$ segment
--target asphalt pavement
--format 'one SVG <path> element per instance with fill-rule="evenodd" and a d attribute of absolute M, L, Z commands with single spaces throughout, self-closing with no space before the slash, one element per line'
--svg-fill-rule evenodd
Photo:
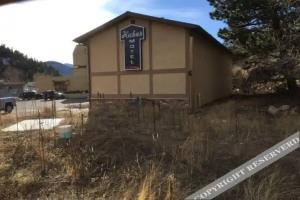
<path fill-rule="evenodd" d="M 50 108 L 51 110 L 52 106 L 55 106 L 56 107 L 56 111 L 59 111 L 64 110 L 69 108 L 70 104 L 73 104 L 86 102 L 86 100 L 68 100 L 65 99 L 61 100 L 56 100 L 52 101 L 38 100 L 18 101 L 17 102 L 17 107 L 15 108 L 14 109 L 12 114 L 16 114 L 17 111 L 18 113 L 18 115 L 29 115 L 35 113 L 39 112 L 38 111 L 42 112 L 45 108 Z"/>

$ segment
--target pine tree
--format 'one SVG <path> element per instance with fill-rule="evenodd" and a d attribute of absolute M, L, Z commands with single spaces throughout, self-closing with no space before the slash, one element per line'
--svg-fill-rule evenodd
<path fill-rule="evenodd" d="M 219 31 L 219 36 L 224 39 L 225 45 L 233 51 L 236 59 L 247 58 L 251 63 L 255 63 L 257 70 L 261 73 L 256 73 L 252 79 L 260 82 L 285 78 L 288 87 L 291 92 L 297 90 L 296 78 L 299 78 L 300 70 L 300 0 L 208 0 L 215 10 L 210 13 L 212 18 L 218 20 L 225 22 L 227 26 Z"/>
<path fill-rule="evenodd" d="M 8 48 L 4 45 L 0 45 L 0 78 L 5 79 L 9 78 L 7 77 L 3 77 L 3 72 L 5 71 L 7 67 L 11 67 L 15 68 L 19 70 L 23 73 L 23 80 L 18 80 L 21 81 L 31 81 L 33 80 L 34 74 L 39 73 L 52 75 L 57 76 L 60 74 L 57 70 L 50 66 L 45 63 L 29 58 L 25 55 L 19 51 Z"/>

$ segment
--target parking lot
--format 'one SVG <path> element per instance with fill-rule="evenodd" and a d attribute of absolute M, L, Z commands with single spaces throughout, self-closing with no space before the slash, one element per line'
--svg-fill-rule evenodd
<path fill-rule="evenodd" d="M 46 101 L 44 100 L 35 100 L 21 101 L 17 101 L 17 106 L 16 106 L 11 114 L 12 115 L 16 115 L 16 113 L 17 111 L 19 116 L 26 115 L 30 115 L 39 111 L 41 112 L 46 108 L 50 108 L 51 110 L 54 105 L 55 107 L 57 112 L 62 111 L 68 109 L 71 105 L 82 104 L 80 103 L 85 103 L 88 101 L 86 100 L 82 100 L 78 99 L 72 100 L 63 99 L 61 100 Z"/>

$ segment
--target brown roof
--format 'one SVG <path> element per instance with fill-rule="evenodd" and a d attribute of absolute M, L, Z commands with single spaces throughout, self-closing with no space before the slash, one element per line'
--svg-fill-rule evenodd
<path fill-rule="evenodd" d="M 0 2 L 0 6 L 3 5 L 11 3 L 17 3 L 22 1 L 26 1 L 24 0 L 1 0 Z"/>
<path fill-rule="evenodd" d="M 0 82 L 0 85 L 7 86 L 21 86 L 25 85 L 25 82 Z"/>
<path fill-rule="evenodd" d="M 132 12 L 127 11 L 121 15 L 102 25 L 78 37 L 73 40 L 78 43 L 82 43 L 86 42 L 86 40 L 105 29 L 127 18 L 132 17 L 140 18 L 155 21 L 184 27 L 195 31 L 210 40 L 218 46 L 226 51 L 231 54 L 231 52 L 223 45 L 206 31 L 200 26 L 195 24 L 187 23 L 168 19 L 151 16 Z"/>

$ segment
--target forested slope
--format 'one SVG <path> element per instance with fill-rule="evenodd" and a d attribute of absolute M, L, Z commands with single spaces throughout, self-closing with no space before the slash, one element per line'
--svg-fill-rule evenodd
<path fill-rule="evenodd" d="M 0 79 L 3 79 L 11 81 L 32 81 L 34 76 L 34 74 L 39 73 L 53 75 L 59 75 L 58 71 L 52 67 L 45 63 L 36 60 L 32 58 L 30 58 L 22 53 L 16 50 L 13 50 L 9 48 L 4 45 L 0 45 Z"/>

